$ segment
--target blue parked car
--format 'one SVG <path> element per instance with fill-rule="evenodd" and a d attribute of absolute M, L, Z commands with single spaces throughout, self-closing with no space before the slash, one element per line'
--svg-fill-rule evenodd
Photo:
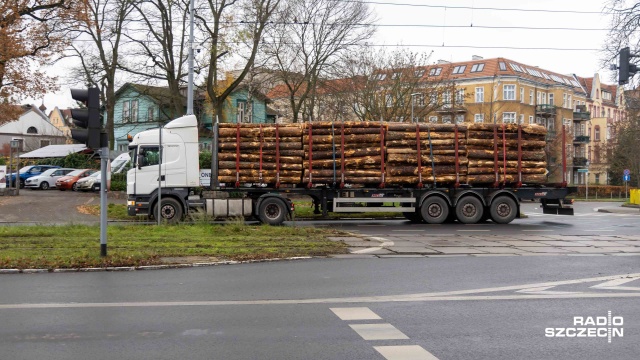
<path fill-rule="evenodd" d="M 55 168 L 59 168 L 59 166 L 45 165 L 31 165 L 23 167 L 19 171 L 19 179 L 20 188 L 24 188 L 26 179 L 42 174 L 44 171 Z M 11 186 L 15 187 L 16 181 L 16 173 L 12 173 L 7 175 L 7 185 L 11 184 Z"/>

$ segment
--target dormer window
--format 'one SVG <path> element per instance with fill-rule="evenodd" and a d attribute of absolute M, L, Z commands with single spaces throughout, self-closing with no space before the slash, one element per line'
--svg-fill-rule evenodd
<path fill-rule="evenodd" d="M 466 65 L 461 65 L 459 66 L 455 66 L 453 71 L 452 74 L 460 74 L 464 73 L 465 69 L 466 69 Z"/>
<path fill-rule="evenodd" d="M 484 67 L 484 63 L 479 63 L 481 64 L 474 64 L 472 67 L 470 72 L 479 72 L 483 71 Z"/>
<path fill-rule="evenodd" d="M 507 70 L 505 62 L 499 62 L 499 68 L 501 71 L 505 71 Z"/>
<path fill-rule="evenodd" d="M 27 134 L 38 134 L 38 132 L 36 128 L 32 126 L 27 129 Z"/>
<path fill-rule="evenodd" d="M 438 67 L 440 68 L 432 68 L 429 73 L 430 76 L 439 76 L 441 74 L 442 68 Z"/>

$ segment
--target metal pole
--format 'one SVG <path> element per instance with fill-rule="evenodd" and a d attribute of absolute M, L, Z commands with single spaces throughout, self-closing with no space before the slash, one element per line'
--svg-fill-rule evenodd
<path fill-rule="evenodd" d="M 12 171 L 13 169 L 13 150 L 11 146 L 9 147 L 10 153 L 9 162 L 10 160 L 9 169 L 9 173 L 11 173 L 16 174 L 16 178 L 18 174 L 17 174 Z M 9 179 L 8 192 L 11 188 L 11 184 L 12 182 L 10 176 Z"/>
<path fill-rule="evenodd" d="M 107 213 L 108 209 L 107 204 L 107 184 L 109 177 L 108 171 L 107 170 L 109 158 L 109 147 L 104 147 L 100 149 L 101 169 L 101 178 L 100 209 L 101 209 L 100 216 L 100 257 L 107 257 Z"/>
<path fill-rule="evenodd" d="M 415 98 L 412 93 L 411 98 L 411 123 L 413 123 L 415 122 L 414 115 L 414 100 Z"/>
<path fill-rule="evenodd" d="M 158 195 L 157 206 L 158 208 L 156 216 L 157 216 L 157 224 L 160 225 L 161 223 L 161 214 L 162 208 L 161 199 L 162 177 L 162 170 L 161 172 L 162 164 L 162 135 L 163 129 L 161 125 L 159 128 L 159 155 L 158 164 L 159 168 L 158 177 Z"/>
<path fill-rule="evenodd" d="M 20 189 L 20 183 L 21 183 L 19 174 L 20 166 L 19 156 L 20 152 L 20 146 L 21 142 L 19 141 L 18 140 L 18 145 L 16 148 L 16 195 L 19 195 Z"/>
<path fill-rule="evenodd" d="M 188 61 L 188 65 L 189 69 L 188 72 L 187 109 L 187 115 L 193 115 L 193 83 L 194 61 L 193 47 L 194 39 L 194 0 L 190 0 L 190 35 L 189 42 Z"/>
<path fill-rule="evenodd" d="M 588 171 L 586 174 L 586 182 L 585 180 L 586 188 L 586 200 L 588 200 Z"/>
<path fill-rule="evenodd" d="M 219 134 L 219 130 L 218 117 L 216 114 L 213 130 L 214 134 L 213 135 L 212 154 L 211 171 L 210 186 L 211 190 L 215 190 L 219 188 L 218 173 L 218 152 Z"/>

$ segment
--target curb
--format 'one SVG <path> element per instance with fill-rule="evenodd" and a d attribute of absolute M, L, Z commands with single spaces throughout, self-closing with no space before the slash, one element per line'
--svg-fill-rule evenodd
<path fill-rule="evenodd" d="M 280 258 L 239 261 L 235 261 L 231 260 L 214 262 L 195 263 L 175 264 L 120 267 L 88 268 L 73 268 L 39 269 L 0 269 L 0 275 L 5 274 L 29 274 L 52 273 L 92 272 L 113 272 L 169 269 L 204 267 L 209 266 L 228 265 L 245 264 L 269 262 L 282 261 L 306 260 L 314 258 L 310 256 L 304 256 L 302 257 Z"/>

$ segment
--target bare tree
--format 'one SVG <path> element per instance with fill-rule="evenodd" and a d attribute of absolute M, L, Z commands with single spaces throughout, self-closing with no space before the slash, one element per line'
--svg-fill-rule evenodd
<path fill-rule="evenodd" d="M 603 48 L 602 68 L 608 68 L 610 64 L 618 64 L 618 55 L 621 48 L 630 47 L 631 53 L 640 55 L 640 31 L 640 1 L 634 0 L 608 0 L 604 10 L 610 17 L 610 30 Z M 631 63 L 640 64 L 640 57 L 631 58 Z M 612 73 L 612 79 L 615 79 L 615 73 Z"/>
<path fill-rule="evenodd" d="M 114 128 L 114 116 L 116 77 L 121 48 L 123 44 L 123 32 L 129 21 L 130 15 L 134 8 L 132 0 L 90 0 L 84 3 L 84 7 L 80 10 L 88 14 L 76 30 L 72 50 L 73 55 L 80 59 L 81 63 L 79 70 L 86 85 L 99 86 L 102 91 L 101 98 L 107 112 L 107 119 L 106 128 L 108 135 L 111 149 L 115 147 Z"/>
<path fill-rule="evenodd" d="M 636 186 L 640 187 L 640 93 L 636 90 L 625 92 L 628 114 L 616 124 L 615 135 L 617 136 L 612 136 L 612 141 L 610 147 L 605 149 L 607 153 L 607 159 L 610 163 L 609 178 L 612 184 L 617 185 L 622 185 L 621 176 L 624 169 L 629 169 L 632 175 L 631 177 Z"/>
<path fill-rule="evenodd" d="M 302 113 L 305 119 L 313 120 L 317 89 L 318 81 L 332 72 L 332 68 L 344 54 L 350 51 L 357 45 L 361 45 L 374 34 L 373 22 L 374 18 L 368 4 L 361 2 L 355 2 L 324 0 L 292 0 L 287 2 L 285 9 L 279 13 L 274 26 L 265 40 L 265 52 L 273 60 L 271 66 L 278 70 L 280 79 L 287 89 L 294 122 L 298 122 Z"/>

